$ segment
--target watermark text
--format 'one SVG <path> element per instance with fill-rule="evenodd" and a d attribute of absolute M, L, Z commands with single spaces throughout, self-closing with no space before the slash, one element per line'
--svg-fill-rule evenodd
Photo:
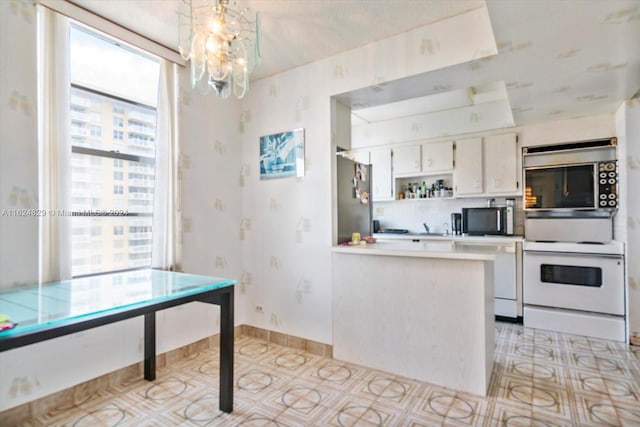
<path fill-rule="evenodd" d="M 43 209 L 21 208 L 10 208 L 6 209 L 2 209 L 0 215 L 4 217 L 40 217 L 53 216 L 64 217 L 71 216 L 75 217 L 78 216 L 82 217 L 87 216 L 128 216 L 129 214 L 128 210 L 119 209 L 91 210 L 78 210 L 78 211 L 62 209 Z"/>

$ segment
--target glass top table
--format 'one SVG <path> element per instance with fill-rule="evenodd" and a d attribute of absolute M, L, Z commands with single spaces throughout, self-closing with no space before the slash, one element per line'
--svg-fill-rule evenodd
<path fill-rule="evenodd" d="M 17 324 L 14 328 L 0 331 L 0 351 L 5 351 L 61 336 L 78 332 L 133 317 L 145 315 L 145 379 L 155 380 L 155 312 L 164 309 L 190 302 L 199 301 L 221 306 L 220 336 L 220 409 L 229 413 L 232 409 L 233 368 L 234 288 L 235 280 L 159 270 L 145 269 L 92 276 L 39 285 L 25 286 L 0 291 L 0 314 L 8 316 L 10 321 Z"/>

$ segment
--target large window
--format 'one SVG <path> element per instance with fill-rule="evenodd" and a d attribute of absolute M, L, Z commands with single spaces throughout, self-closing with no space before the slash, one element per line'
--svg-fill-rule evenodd
<path fill-rule="evenodd" d="M 156 111 L 160 61 L 82 28 L 72 25 L 70 33 L 71 104 L 72 198 L 72 276 L 151 266 L 153 200 L 155 189 L 155 166 Z"/>

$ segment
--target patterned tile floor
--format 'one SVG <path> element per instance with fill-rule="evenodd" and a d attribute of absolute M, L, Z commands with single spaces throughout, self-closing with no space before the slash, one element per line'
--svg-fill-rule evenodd
<path fill-rule="evenodd" d="M 218 349 L 208 350 L 159 371 L 154 383 L 141 380 L 112 388 L 100 394 L 88 396 L 84 403 L 30 421 L 23 425 L 70 426 L 417 426 L 640 426 L 640 347 L 629 347 L 621 343 L 524 328 L 520 325 L 497 323 L 495 362 L 488 398 L 484 398 L 396 376 L 380 371 L 317 356 L 243 336 L 236 339 L 236 354 L 234 412 L 228 415 L 217 410 Z"/>

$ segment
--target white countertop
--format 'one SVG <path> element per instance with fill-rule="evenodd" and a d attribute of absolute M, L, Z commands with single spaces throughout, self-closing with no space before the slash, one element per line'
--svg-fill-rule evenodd
<path fill-rule="evenodd" d="M 483 236 L 457 235 L 428 235 L 417 233 L 394 234 L 392 233 L 376 233 L 373 235 L 378 241 L 385 240 L 389 241 L 406 240 L 435 241 L 453 241 L 463 243 L 475 243 L 498 244 L 508 244 L 520 242 L 524 240 L 523 236 L 519 236 L 515 235 L 511 236 L 503 236 L 487 235 Z"/>
<path fill-rule="evenodd" d="M 487 261 L 491 261 L 495 260 L 495 255 L 500 252 L 497 248 L 489 246 L 484 246 L 464 245 L 454 244 L 452 240 L 438 241 L 423 241 L 417 242 L 402 240 L 394 241 L 379 242 L 371 244 L 351 246 L 334 246 L 332 249 L 334 253 L 358 254 L 371 255 L 430 258 L 453 259 Z"/>

